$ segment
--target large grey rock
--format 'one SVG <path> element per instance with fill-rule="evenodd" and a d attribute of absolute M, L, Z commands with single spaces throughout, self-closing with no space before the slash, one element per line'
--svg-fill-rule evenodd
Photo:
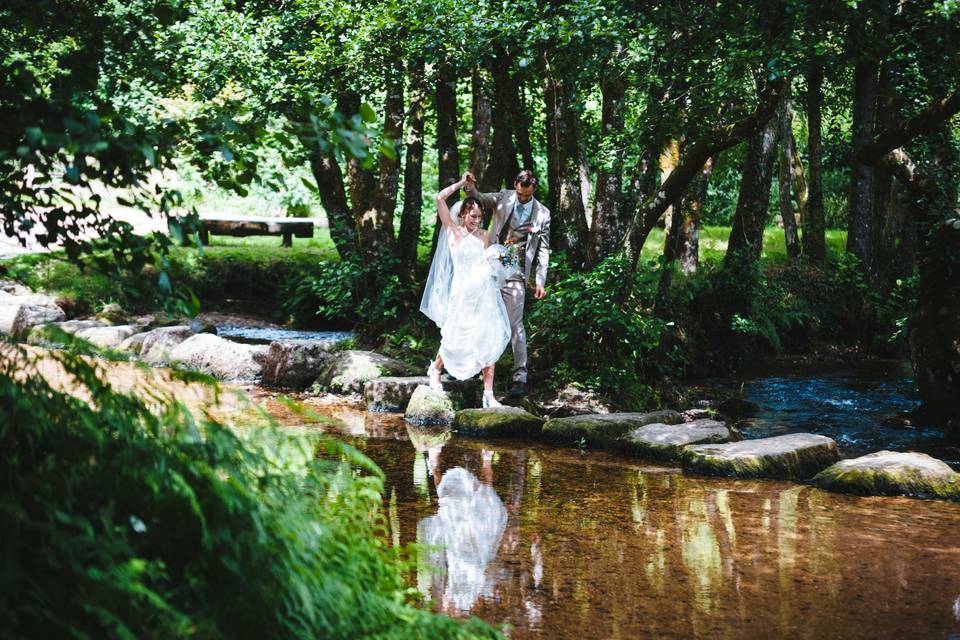
<path fill-rule="evenodd" d="M 136 333 L 126 338 L 118 345 L 117 350 L 134 354 L 141 354 L 144 342 L 151 332 L 147 331 L 145 332 Z"/>
<path fill-rule="evenodd" d="M 882 451 L 856 458 L 842 460 L 823 470 L 813 478 L 813 484 L 825 489 L 864 495 L 901 495 L 920 498 L 936 498 L 960 500 L 960 475 L 942 461 L 922 453 Z"/>
<path fill-rule="evenodd" d="M 682 422 L 683 418 L 678 412 L 670 410 L 642 413 L 622 413 L 582 415 L 551 419 L 543 427 L 543 434 L 546 438 L 563 443 L 600 447 L 614 447 L 623 436 L 635 429 L 653 423 L 676 424 Z"/>
<path fill-rule="evenodd" d="M 66 319 L 66 315 L 64 311 L 57 306 L 45 306 L 30 304 L 20 304 L 11 326 L 9 333 L 15 336 L 24 336 L 34 327 L 54 322 L 59 322 Z"/>
<path fill-rule="evenodd" d="M 267 385 L 298 390 L 306 389 L 314 382 L 333 357 L 331 352 L 332 342 L 325 340 L 287 340 L 282 342 L 273 341 L 269 346 L 263 369 L 263 383 Z"/>
<path fill-rule="evenodd" d="M 409 373 L 407 365 L 399 361 L 374 352 L 353 350 L 338 351 L 323 368 L 316 382 L 317 390 L 328 390 L 334 393 L 360 393 L 367 381 L 380 377 L 391 376 L 402 376 Z"/>
<path fill-rule="evenodd" d="M 808 479 L 839 459 L 836 443 L 826 436 L 806 433 L 797 433 L 723 444 L 687 446 L 680 455 L 683 471 L 707 475 L 745 477 L 761 477 L 803 480 Z"/>
<path fill-rule="evenodd" d="M 171 351 L 178 345 L 195 334 L 188 326 L 179 325 L 159 328 L 150 331 L 143 339 L 140 351 L 140 358 L 145 362 L 155 364 L 168 362 Z"/>
<path fill-rule="evenodd" d="M 443 391 L 435 391 L 425 384 L 416 387 L 407 405 L 404 418 L 408 422 L 419 425 L 436 425 L 451 424 L 455 416 L 455 408 L 449 395 Z"/>
<path fill-rule="evenodd" d="M 30 344 L 38 345 L 43 344 L 49 344 L 58 341 L 56 333 L 59 331 L 74 335 L 83 330 L 107 326 L 107 324 L 98 320 L 68 320 L 68 321 L 48 323 L 31 328 L 27 334 L 26 341 Z"/>
<path fill-rule="evenodd" d="M 539 405 L 537 410 L 550 417 L 555 418 L 592 414 L 611 414 L 611 407 L 604 399 L 592 392 L 573 384 L 569 384 L 558 392 L 555 396 L 546 400 Z"/>
<path fill-rule="evenodd" d="M 174 346 L 169 355 L 170 361 L 180 366 L 198 371 L 224 380 L 254 380 L 260 377 L 264 360 L 269 347 L 265 345 L 252 345 L 233 342 L 208 333 L 194 335 Z"/>
<path fill-rule="evenodd" d="M 5 280 L 0 280 L 0 292 L 13 296 L 22 296 L 29 295 L 33 293 L 29 288 L 15 281 L 3 279 Z"/>
<path fill-rule="evenodd" d="M 125 340 L 139 331 L 138 327 L 131 325 L 116 325 L 118 326 L 95 327 L 84 329 L 76 333 L 77 337 L 81 338 L 102 349 L 117 349 Z"/>
<path fill-rule="evenodd" d="M 655 458 L 673 460 L 679 459 L 682 449 L 689 445 L 726 443 L 732 440 L 739 440 L 738 436 L 722 422 L 709 419 L 700 419 L 693 422 L 670 425 L 662 423 L 655 423 L 643 426 L 633 430 L 624 436 L 622 443 L 623 448 L 639 455 Z"/>
<path fill-rule="evenodd" d="M 467 409 L 456 412 L 453 425 L 454 430 L 463 435 L 485 438 L 504 437 L 531 437 L 539 435 L 545 421 L 541 418 L 519 408 L 513 407 Z"/>

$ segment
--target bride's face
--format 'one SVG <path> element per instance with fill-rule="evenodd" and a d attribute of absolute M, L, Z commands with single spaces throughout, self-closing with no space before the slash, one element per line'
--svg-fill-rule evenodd
<path fill-rule="evenodd" d="M 463 215 L 463 228 L 467 231 L 472 233 L 474 231 L 479 227 L 482 221 L 482 215 L 478 207 L 473 207 Z"/>

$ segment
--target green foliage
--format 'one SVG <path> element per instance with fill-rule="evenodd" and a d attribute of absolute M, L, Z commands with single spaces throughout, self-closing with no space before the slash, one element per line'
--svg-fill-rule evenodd
<path fill-rule="evenodd" d="M 96 398 L 96 406 L 51 388 L 37 372 L 26 354 L 4 344 L 0 350 L 0 449 L 4 472 L 0 481 L 0 534 L 3 538 L 0 622 L 7 637 L 227 638 L 240 637 L 308 638 L 495 637 L 495 633 L 477 620 L 464 624 L 409 607 L 403 572 L 403 551 L 389 548 L 386 520 L 381 510 L 382 473 L 368 458 L 346 445 L 321 436 L 288 436 L 272 430 L 255 430 L 239 436 L 208 418 L 198 421 L 181 406 L 155 393 L 143 400 L 111 390 L 95 367 L 67 351 L 50 355 L 65 369 L 72 391 Z"/>
<path fill-rule="evenodd" d="M 628 298 L 624 301 L 618 300 L 626 284 L 624 280 L 625 265 L 619 257 L 610 257 L 590 272 L 567 274 L 552 285 L 548 296 L 531 307 L 528 319 L 530 348 L 538 360 L 537 368 L 553 370 L 553 383 L 560 386 L 572 381 L 617 400 L 623 406 L 645 406 L 653 402 L 651 383 L 677 370 L 679 363 L 673 359 L 674 353 L 661 350 L 661 338 L 666 324 L 652 315 L 649 305 L 656 286 L 655 274 L 647 271 L 640 272 Z"/>

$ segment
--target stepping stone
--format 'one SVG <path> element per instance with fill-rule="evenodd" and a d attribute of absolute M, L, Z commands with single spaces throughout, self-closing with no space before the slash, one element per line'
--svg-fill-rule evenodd
<path fill-rule="evenodd" d="M 386 376 L 401 376 L 409 373 L 409 367 L 404 363 L 375 352 L 354 350 L 345 350 L 335 354 L 321 372 L 312 391 L 328 390 L 334 393 L 342 394 L 361 393 L 366 382 L 373 379 Z"/>
<path fill-rule="evenodd" d="M 267 385 L 292 389 L 300 391 L 309 387 L 318 377 L 334 356 L 331 350 L 335 343 L 327 340 L 298 340 L 275 341 L 270 343 L 263 369 L 263 383 Z"/>
<path fill-rule="evenodd" d="M 539 435 L 545 421 L 541 418 L 519 408 L 513 407 L 501 407 L 503 408 L 467 409 L 457 412 L 453 422 L 453 427 L 459 434 L 483 438 L 506 437 L 529 437 Z"/>
<path fill-rule="evenodd" d="M 137 333 L 125 339 L 116 349 L 120 351 L 136 354 L 140 354 L 144 343 L 150 334 L 149 330 L 144 332 Z"/>
<path fill-rule="evenodd" d="M 806 433 L 795 433 L 779 436 L 722 444 L 687 446 L 681 454 L 682 469 L 686 472 L 707 475 L 754 478 L 759 477 L 800 480 L 808 479 L 840 458 L 835 441 L 825 436 Z"/>
<path fill-rule="evenodd" d="M 109 326 L 107 323 L 99 320 L 70 320 L 61 322 L 53 322 L 33 327 L 29 332 L 26 339 L 29 344 L 39 345 L 44 344 L 50 344 L 54 342 L 56 338 L 51 334 L 58 329 L 69 334 L 76 334 L 82 331 L 95 328 L 100 328 Z"/>
<path fill-rule="evenodd" d="M 922 453 L 881 451 L 856 458 L 842 460 L 822 471 L 813 478 L 813 484 L 824 489 L 851 493 L 859 495 L 900 495 L 918 498 L 934 498 L 960 500 L 960 475 L 942 461 Z"/>
<path fill-rule="evenodd" d="M 379 377 L 364 383 L 364 397 L 368 411 L 377 413 L 390 412 L 404 412 L 416 388 L 422 385 L 429 386 L 429 379 L 426 375 L 415 377 Z M 443 388 L 448 395 L 454 407 L 458 408 L 477 406 L 479 395 L 479 386 L 475 380 L 459 381 L 445 377 L 441 379 Z"/>
<path fill-rule="evenodd" d="M 621 443 L 624 449 L 641 456 L 670 460 L 678 460 L 685 446 L 691 445 L 724 443 L 734 440 L 739 440 L 739 436 L 722 422 L 709 419 L 700 419 L 693 422 L 671 425 L 660 423 L 649 424 L 633 430 L 624 437 Z"/>
<path fill-rule="evenodd" d="M 419 385 L 415 389 L 408 403 L 404 417 L 406 421 L 418 425 L 448 425 L 452 423 L 455 416 L 455 411 L 453 403 L 450 397 L 446 392 L 432 390 L 428 385 Z"/>
<path fill-rule="evenodd" d="M 616 446 L 618 440 L 635 429 L 653 423 L 675 424 L 683 422 L 683 418 L 678 412 L 670 410 L 642 413 L 621 413 L 581 415 L 548 420 L 543 427 L 542 433 L 547 439 L 569 444 L 583 444 L 591 446 L 609 447 Z"/>
<path fill-rule="evenodd" d="M 132 325 L 118 325 L 116 326 L 94 327 L 81 330 L 76 333 L 77 337 L 84 339 L 100 349 L 113 349 L 118 348 L 127 338 L 139 332 L 140 328 Z"/>

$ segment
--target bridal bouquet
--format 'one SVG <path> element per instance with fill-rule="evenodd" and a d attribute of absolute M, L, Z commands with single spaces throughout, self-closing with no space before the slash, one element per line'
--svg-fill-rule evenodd
<path fill-rule="evenodd" d="M 491 276 L 497 281 L 497 286 L 501 288 L 508 278 L 515 277 L 519 272 L 519 251 L 516 245 L 510 245 L 492 244 L 484 251 L 487 259 Z"/>

